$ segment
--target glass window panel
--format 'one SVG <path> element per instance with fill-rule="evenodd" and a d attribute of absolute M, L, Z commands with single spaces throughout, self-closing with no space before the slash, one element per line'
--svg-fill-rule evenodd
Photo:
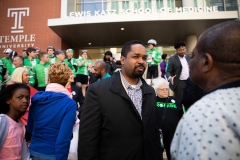
<path fill-rule="evenodd" d="M 129 1 L 122 1 L 122 9 L 126 10 L 130 8 L 129 5 Z"/>
<path fill-rule="evenodd" d="M 237 0 L 225 0 L 226 10 L 227 11 L 231 11 L 238 10 L 237 5 Z M 239 3 L 240 3 L 240 2 L 239 1 Z"/>
<path fill-rule="evenodd" d="M 159 9 L 163 7 L 163 0 L 156 0 L 156 4 L 158 12 L 159 12 Z"/>
<path fill-rule="evenodd" d="M 141 7 L 141 0 L 134 0 L 134 9 L 140 9 Z"/>
<path fill-rule="evenodd" d="M 120 2 L 111 2 L 111 8 L 112 10 L 116 10 L 117 15 L 119 12 L 119 7 L 118 3 Z"/>
<path fill-rule="evenodd" d="M 151 0 L 144 0 L 144 6 L 145 10 L 147 8 L 152 8 L 151 5 Z"/>

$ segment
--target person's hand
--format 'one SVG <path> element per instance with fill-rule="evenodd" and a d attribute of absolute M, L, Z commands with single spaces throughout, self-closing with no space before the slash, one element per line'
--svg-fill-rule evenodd
<path fill-rule="evenodd" d="M 170 78 L 170 82 L 173 86 L 174 84 L 174 78 L 177 76 L 175 75 Z"/>
<path fill-rule="evenodd" d="M 110 57 L 110 61 L 113 61 L 113 59 L 114 58 Z"/>

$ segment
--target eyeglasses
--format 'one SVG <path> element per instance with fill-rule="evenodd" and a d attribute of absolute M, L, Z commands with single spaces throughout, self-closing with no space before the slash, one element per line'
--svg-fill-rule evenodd
<path fill-rule="evenodd" d="M 82 50 L 82 54 L 83 53 L 87 52 L 87 50 Z"/>
<path fill-rule="evenodd" d="M 163 92 L 168 92 L 170 90 L 167 88 L 163 88 L 161 89 L 157 89 Z"/>

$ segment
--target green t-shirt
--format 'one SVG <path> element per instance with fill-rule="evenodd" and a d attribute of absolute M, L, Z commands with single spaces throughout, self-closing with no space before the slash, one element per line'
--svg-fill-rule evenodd
<path fill-rule="evenodd" d="M 34 74 L 31 69 L 28 69 L 29 74 L 30 78 L 29 83 L 31 86 L 34 86 L 35 83 Z"/>
<path fill-rule="evenodd" d="M 72 71 L 73 69 L 73 68 L 72 64 L 67 61 L 63 61 L 62 64 L 64 64 L 68 65 L 68 66 Z M 59 63 L 56 57 L 55 62 L 55 63 Z"/>
<path fill-rule="evenodd" d="M 74 77 L 76 77 L 76 70 L 74 66 L 78 66 L 78 64 L 77 59 L 73 58 L 69 61 L 67 60 L 69 59 L 65 59 L 64 62 L 65 64 L 66 62 L 71 64 L 71 69 L 72 69 L 74 73 Z"/>
<path fill-rule="evenodd" d="M 41 63 L 34 66 L 32 72 L 33 70 L 34 75 L 35 73 L 36 78 L 38 81 L 38 87 L 46 87 L 48 83 L 48 69 L 50 65 L 49 61 L 48 63 L 44 64 L 41 64 Z"/>
<path fill-rule="evenodd" d="M 78 66 L 77 74 L 89 75 L 88 71 L 88 67 L 86 63 L 86 62 L 91 64 L 91 60 L 87 59 L 82 65 L 83 66 Z M 82 59 L 81 57 L 79 60 L 78 58 L 78 63 L 80 63 L 84 61 L 83 57 Z"/>
<path fill-rule="evenodd" d="M 32 68 L 36 65 L 40 63 L 40 60 L 36 58 L 31 59 L 33 60 L 28 59 L 28 57 L 25 57 L 24 60 L 23 66 L 32 67 Z"/>
<path fill-rule="evenodd" d="M 56 62 L 56 58 L 53 54 L 52 56 L 48 56 L 49 62 L 50 63 L 52 64 Z"/>
<path fill-rule="evenodd" d="M 0 59 L 0 76 L 2 74 L 4 65 L 2 59 Z"/>
<path fill-rule="evenodd" d="M 154 46 L 154 48 L 148 51 L 147 54 L 147 64 L 150 65 L 159 65 L 159 64 L 161 61 L 161 54 Z"/>
<path fill-rule="evenodd" d="M 15 67 L 12 62 L 9 58 L 4 57 L 3 59 L 2 57 L 2 60 L 4 68 L 6 68 L 7 72 L 9 72 L 12 68 L 16 68 Z"/>

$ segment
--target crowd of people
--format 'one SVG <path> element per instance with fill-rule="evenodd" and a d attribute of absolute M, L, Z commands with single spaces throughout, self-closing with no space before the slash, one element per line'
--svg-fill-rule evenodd
<path fill-rule="evenodd" d="M 148 52 L 143 42 L 137 40 L 129 41 L 123 45 L 120 58 L 121 70 L 117 71 L 116 63 L 113 58 L 113 54 L 109 51 L 105 52 L 103 60 L 92 64 L 87 50 L 82 50 L 80 58 L 73 58 L 73 49 L 57 50 L 52 46 L 48 46 L 46 52 L 42 52 L 38 47 L 28 47 L 21 56 L 10 49 L 4 49 L 4 57 L 0 59 L 0 78 L 1 82 L 0 99 L 0 160 L 65 160 L 69 159 L 88 160 L 163 160 L 163 153 L 165 149 L 168 160 L 209 159 L 230 159 L 235 160 L 240 159 L 240 128 L 238 122 L 240 118 L 240 113 L 238 109 L 240 105 L 239 95 L 240 91 L 240 44 L 240 21 L 227 21 L 219 24 L 208 29 L 200 36 L 194 49 L 189 56 L 186 52 L 185 42 L 179 42 L 175 43 L 176 54 L 170 57 L 158 51 L 156 47 L 157 43 L 153 38 L 147 42 Z M 70 158 L 70 153 L 73 149 L 76 154 Z M 146 82 L 142 77 L 146 69 Z M 170 89 L 175 94 L 170 97 Z"/>

